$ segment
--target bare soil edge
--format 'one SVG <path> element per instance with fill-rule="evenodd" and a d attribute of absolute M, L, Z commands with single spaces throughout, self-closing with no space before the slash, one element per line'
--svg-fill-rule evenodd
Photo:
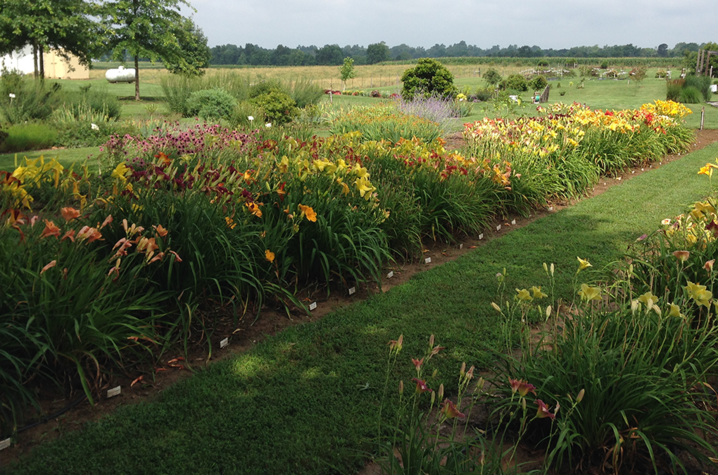
<path fill-rule="evenodd" d="M 317 308 L 308 315 L 295 312 L 290 316 L 278 310 L 263 309 L 255 323 L 253 316 L 248 314 L 235 326 L 228 322 L 219 325 L 211 337 L 212 357 L 208 361 L 206 345 L 191 349 L 185 361 L 169 362 L 183 356 L 180 347 L 169 351 L 157 366 L 165 370 L 158 372 L 149 367 L 146 372 L 136 371 L 127 376 L 117 374 L 107 378 L 102 387 L 102 397 L 92 406 L 85 400 L 62 415 L 20 433 L 16 444 L 0 452 L 0 468 L 31 452 L 33 448 L 43 443 L 60 438 L 67 433 L 81 428 L 86 422 L 95 421 L 119 407 L 144 401 L 150 401 L 167 388 L 192 374 L 190 368 L 199 369 L 211 362 L 227 359 L 246 351 L 265 339 L 274 335 L 291 326 L 319 320 L 333 311 L 364 300 L 371 295 L 389 290 L 408 281 L 413 275 L 454 260 L 494 239 L 574 204 L 579 200 L 572 202 L 558 202 L 543 210 L 537 210 L 527 218 L 511 218 L 496 223 L 491 229 L 484 232 L 482 240 L 476 236 L 466 237 L 453 244 L 425 242 L 424 257 L 420 262 L 389 265 L 384 269 L 384 276 L 393 271 L 393 278 L 383 278 L 381 289 L 374 283 L 356 287 L 356 293 L 350 296 L 333 292 L 327 299 L 325 290 L 309 293 L 304 300 L 308 303 L 316 300 Z M 582 199 L 600 195 L 608 189 L 718 141 L 718 129 L 697 131 L 694 142 L 686 154 L 670 155 L 651 165 L 633 168 L 613 177 L 602 177 L 593 190 Z M 65 397 L 57 391 L 41 393 L 41 406 L 44 414 L 49 415 L 56 413 L 76 400 L 79 394 L 75 393 Z M 464 144 L 460 133 L 448 137 L 447 148 L 459 148 Z M 359 473 L 366 475 L 380 473 L 376 464 L 370 463 Z M 107 399 L 107 390 L 121 385 L 121 395 Z M 230 345 L 220 350 L 220 341 L 229 338 Z M 132 382 L 141 375 L 144 379 L 131 387 Z M 424 258 L 431 258 L 431 263 L 425 263 Z"/>

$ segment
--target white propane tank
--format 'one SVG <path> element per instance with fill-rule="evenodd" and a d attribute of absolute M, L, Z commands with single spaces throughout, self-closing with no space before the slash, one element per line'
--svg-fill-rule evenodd
<path fill-rule="evenodd" d="M 116 69 L 111 69 L 107 70 L 105 76 L 109 83 L 113 83 L 124 82 L 131 83 L 135 81 L 135 69 L 133 68 L 126 69 L 122 66 L 120 66 Z"/>

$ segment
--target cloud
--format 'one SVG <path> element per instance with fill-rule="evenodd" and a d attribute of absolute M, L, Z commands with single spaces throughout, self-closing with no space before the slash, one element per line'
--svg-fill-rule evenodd
<path fill-rule="evenodd" d="M 391 46 L 402 43 L 417 46 L 429 47 L 437 43 L 452 44 L 462 40 L 486 49 L 496 44 L 538 45 L 544 48 L 558 48 L 586 45 L 632 44 L 644 47 L 654 47 L 662 43 L 711 41 L 705 25 L 705 12 L 712 11 L 714 5 L 707 0 L 603 0 L 599 2 L 581 2 L 564 0 L 495 2 L 459 0 L 449 3 L 436 0 L 365 0 L 278 0 L 267 2 L 240 0 L 195 0 L 191 3 L 196 8 L 195 21 L 203 30 L 211 45 L 252 43 L 271 48 L 281 44 L 288 46 L 338 44 L 342 46 L 357 44 L 365 46 L 382 40 Z"/>

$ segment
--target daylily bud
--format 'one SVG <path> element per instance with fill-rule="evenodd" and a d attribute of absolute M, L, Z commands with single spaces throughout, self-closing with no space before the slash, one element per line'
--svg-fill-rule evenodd
<path fill-rule="evenodd" d="M 440 400 L 443 399 L 444 393 L 444 388 L 443 384 L 441 384 L 438 391 L 438 397 Z"/>
<path fill-rule="evenodd" d="M 435 369 L 432 373 L 432 378 L 436 378 L 436 377 L 438 373 L 438 369 Z"/>
<path fill-rule="evenodd" d="M 548 274 L 549 271 L 548 268 L 547 264 L 544 261 L 543 265 L 544 271 Z"/>
<path fill-rule="evenodd" d="M 434 344 L 435 337 L 432 333 L 429 340 L 429 345 L 430 349 L 433 348 Z"/>
<path fill-rule="evenodd" d="M 553 277 L 554 274 L 554 270 L 555 270 L 553 262 L 550 266 L 550 272 Z"/>
<path fill-rule="evenodd" d="M 492 302 L 491 305 L 496 311 L 501 312 L 501 308 L 496 303 Z"/>
<path fill-rule="evenodd" d="M 522 410 L 525 411 L 526 409 L 526 398 L 522 398 L 521 401 L 522 406 Z"/>
<path fill-rule="evenodd" d="M 580 403 L 582 400 L 585 394 L 585 389 L 582 389 L 578 394 L 577 399 L 577 403 Z"/>
<path fill-rule="evenodd" d="M 466 367 L 466 363 L 464 362 L 463 361 L 460 371 L 460 375 L 463 377 L 465 374 Z"/>
<path fill-rule="evenodd" d="M 403 395 L 404 389 L 404 384 L 402 379 L 399 384 L 399 394 L 402 395 Z"/>
<path fill-rule="evenodd" d="M 436 393 L 432 391 L 431 394 L 431 400 L 430 402 L 433 407 L 434 401 L 435 403 Z"/>
<path fill-rule="evenodd" d="M 552 312 L 552 308 L 550 305 L 546 307 L 546 318 L 548 319 L 550 316 Z"/>

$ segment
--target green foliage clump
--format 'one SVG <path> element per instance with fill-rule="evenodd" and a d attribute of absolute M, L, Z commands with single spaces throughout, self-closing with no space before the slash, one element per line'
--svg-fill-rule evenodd
<path fill-rule="evenodd" d="M 501 75 L 497 70 L 493 68 L 489 68 L 484 74 L 484 79 L 489 86 L 494 86 L 500 83 L 503 79 Z"/>
<path fill-rule="evenodd" d="M 62 103 L 64 95 L 59 84 L 31 80 L 33 79 L 23 77 L 18 71 L 12 72 L 4 70 L 0 79 L 0 120 L 12 124 L 19 124 L 27 121 L 47 119 L 51 115 L 52 111 Z"/>
<path fill-rule="evenodd" d="M 685 82 L 685 79 L 676 79 L 674 80 L 670 80 L 666 82 L 667 88 L 667 99 L 676 102 L 680 102 L 680 97 L 681 91 Z"/>
<path fill-rule="evenodd" d="M 678 101 L 685 104 L 697 104 L 703 102 L 703 96 L 700 90 L 693 86 L 689 86 L 682 88 L 678 97 Z"/>
<path fill-rule="evenodd" d="M 530 80 L 528 84 L 529 88 L 535 91 L 543 91 L 548 84 L 547 79 L 543 75 L 539 75 Z"/>
<path fill-rule="evenodd" d="M 415 95 L 422 95 L 426 97 L 433 95 L 437 95 L 443 97 L 454 97 L 457 93 L 457 89 L 454 84 L 454 76 L 444 65 L 434 59 L 424 58 L 418 61 L 416 67 L 406 70 L 400 79 L 403 83 L 402 96 L 405 100 L 409 101 L 413 99 Z"/>
<path fill-rule="evenodd" d="M 299 110 L 296 106 L 296 102 L 286 93 L 279 90 L 273 89 L 251 98 L 249 102 L 262 109 L 267 121 L 279 125 L 291 122 L 298 114 Z"/>
<path fill-rule="evenodd" d="M 10 153 L 32 150 L 39 150 L 49 148 L 55 144 L 57 139 L 58 133 L 52 128 L 40 123 L 29 123 L 27 124 L 16 124 L 9 127 L 6 131 L 8 135 L 5 140 L 0 146 L 0 151 Z"/>
<path fill-rule="evenodd" d="M 523 75 L 519 74 L 513 74 L 509 76 L 502 82 L 501 81 L 500 88 L 504 90 L 509 90 L 521 92 L 525 92 L 528 91 L 529 86 L 528 82 Z"/>
<path fill-rule="evenodd" d="M 194 92 L 190 95 L 187 101 L 187 112 L 192 115 L 211 120 L 224 119 L 228 119 L 232 117 L 235 108 L 237 104 L 237 100 L 226 91 L 218 88 Z"/>

